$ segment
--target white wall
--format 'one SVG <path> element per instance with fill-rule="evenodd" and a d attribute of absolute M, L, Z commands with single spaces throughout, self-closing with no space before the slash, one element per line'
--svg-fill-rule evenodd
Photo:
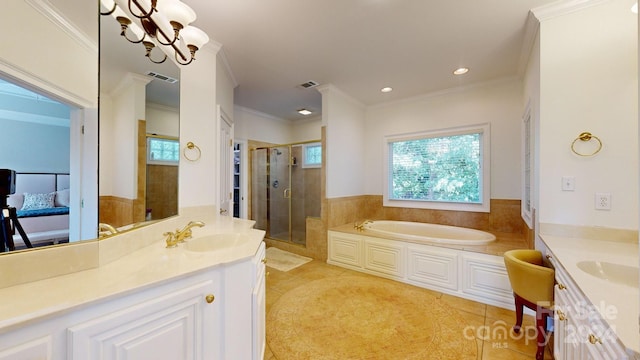
<path fill-rule="evenodd" d="M 217 89 L 225 91 L 216 91 L 216 97 L 217 104 L 219 104 L 224 113 L 230 117 L 233 122 L 234 118 L 234 96 L 233 89 L 237 86 L 228 66 L 225 54 L 221 49 L 217 54 L 216 71 L 216 85 Z M 227 90 L 231 89 L 231 91 Z"/>
<path fill-rule="evenodd" d="M 216 45 L 209 43 L 203 49 L 198 51 L 197 60 L 187 66 L 181 67 L 180 82 L 180 151 L 186 147 L 187 142 L 192 142 L 201 149 L 201 157 L 196 162 L 187 161 L 181 158 L 179 172 L 179 208 L 198 206 L 215 206 L 218 202 L 217 196 L 219 183 L 215 176 L 218 163 L 218 145 L 216 119 L 217 115 L 216 108 L 217 91 L 233 91 L 226 89 L 217 89 L 216 72 L 216 54 L 219 49 Z"/>
<path fill-rule="evenodd" d="M 293 142 L 303 142 L 321 139 L 321 133 L 322 119 L 321 115 L 316 117 L 293 121 L 291 125 L 292 134 Z"/>
<path fill-rule="evenodd" d="M 179 109 L 148 102 L 146 104 L 146 132 L 152 134 L 167 136 L 178 137 L 180 124 Z"/>
<path fill-rule="evenodd" d="M 97 39 L 87 39 L 72 29 L 65 29 L 25 0 L 5 0 L 2 4 L 4 9 L 0 14 L 0 22 L 4 29 L 11 29 L 0 40 L 0 70 L 14 79 L 20 79 L 48 92 L 57 99 L 79 107 L 97 108 L 98 82 L 98 56 Z M 87 16 L 99 16 L 95 13 Z"/>
<path fill-rule="evenodd" d="M 110 128 L 112 137 L 110 142 L 105 141 L 100 143 L 101 153 L 108 152 L 112 155 L 111 169 L 107 169 L 101 164 L 100 169 L 102 174 L 113 174 L 111 181 L 111 193 L 107 194 L 101 189 L 101 193 L 129 199 L 137 199 L 137 191 L 138 165 L 137 161 L 138 149 L 138 120 L 146 119 L 146 84 L 150 81 L 149 77 L 136 74 L 128 73 L 121 81 L 111 96 L 113 106 L 111 110 L 113 115 L 111 118 L 101 117 L 101 128 Z"/>
<path fill-rule="evenodd" d="M 538 214 L 540 222 L 632 229 L 638 229 L 638 146 L 637 19 L 624 1 L 614 1 L 541 22 L 540 32 L 540 172 L 539 177 L 540 201 Z M 599 137 L 603 143 L 602 151 L 593 157 L 581 157 L 571 153 L 570 144 L 582 131 L 588 131 Z M 595 192 L 611 193 L 611 211 L 594 210 Z M 575 176 L 575 191 L 561 191 L 561 176 Z"/>
<path fill-rule="evenodd" d="M 365 171 L 365 194 L 383 195 L 383 136 L 440 129 L 473 124 L 491 123 L 491 198 L 500 199 L 520 199 L 520 170 L 520 130 L 521 118 L 524 108 L 522 104 L 522 83 L 513 79 L 466 88 L 457 89 L 367 108 L 366 118 L 364 152 Z"/>
<path fill-rule="evenodd" d="M 16 121 L 0 118 L 0 128 L 2 132 L 2 140 L 0 141 L 1 167 L 11 169 L 20 172 L 69 172 L 70 136 L 70 130 L 68 126 L 55 126 L 22 121 Z"/>
<path fill-rule="evenodd" d="M 291 123 L 288 121 L 247 108 L 239 106 L 235 106 L 234 117 L 235 125 L 234 134 L 236 139 L 243 139 L 261 141 L 278 144 L 287 144 L 293 142 Z"/>
<path fill-rule="evenodd" d="M 330 85 L 323 85 L 317 88 L 322 95 L 322 123 L 326 125 L 326 198 L 331 198 L 361 195 L 365 194 L 365 135 L 365 106 L 360 103 L 334 86 Z"/>

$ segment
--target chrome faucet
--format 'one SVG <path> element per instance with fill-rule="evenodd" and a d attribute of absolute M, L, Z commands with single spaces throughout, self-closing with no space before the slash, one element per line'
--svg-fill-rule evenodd
<path fill-rule="evenodd" d="M 185 241 L 185 239 L 189 239 L 192 238 L 192 230 L 190 230 L 194 227 L 203 227 L 205 224 L 201 221 L 191 221 L 181 230 L 176 230 L 175 235 L 175 240 L 178 244 Z"/>
<path fill-rule="evenodd" d="M 371 220 L 365 220 L 361 223 L 359 225 L 356 221 L 356 223 L 354 223 L 354 228 L 360 231 L 363 231 L 365 225 L 373 223 L 373 221 Z"/>

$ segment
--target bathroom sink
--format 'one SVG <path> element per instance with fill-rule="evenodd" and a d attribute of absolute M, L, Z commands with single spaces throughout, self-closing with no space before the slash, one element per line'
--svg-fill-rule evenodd
<path fill-rule="evenodd" d="M 637 267 L 617 264 L 608 262 L 596 261 L 583 261 L 576 263 L 579 269 L 591 275 L 610 282 L 616 283 L 638 288 L 639 286 L 639 268 Z"/>
<path fill-rule="evenodd" d="M 183 244 L 186 250 L 197 252 L 209 252 L 233 247 L 242 245 L 248 242 L 251 238 L 248 234 L 236 233 L 223 233 L 219 234 L 209 235 L 188 240 Z"/>

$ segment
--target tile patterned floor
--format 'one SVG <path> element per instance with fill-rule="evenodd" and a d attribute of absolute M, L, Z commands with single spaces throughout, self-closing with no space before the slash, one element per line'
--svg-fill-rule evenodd
<path fill-rule="evenodd" d="M 513 360 L 526 359 L 535 359 L 536 341 L 527 340 L 524 335 L 519 338 L 504 333 L 504 329 L 510 329 L 515 319 L 514 312 L 500 308 L 444 294 L 438 293 L 439 298 L 453 308 L 457 309 L 476 332 L 475 336 L 479 339 L 478 344 L 478 360 L 494 359 L 498 360 L 505 359 Z M 267 267 L 266 300 L 267 313 L 283 294 L 311 281 L 326 278 L 344 276 L 365 276 L 370 278 L 375 276 L 368 275 L 334 266 L 315 260 L 288 272 L 283 272 Z M 264 360 L 278 360 L 269 347 L 269 333 L 267 333 L 267 347 Z M 534 324 L 533 317 L 526 316 L 523 325 L 523 329 Z M 549 349 L 545 353 L 545 359 L 553 359 Z M 395 359 L 392 353 L 387 359 Z M 466 335 L 460 333 L 461 337 Z"/>

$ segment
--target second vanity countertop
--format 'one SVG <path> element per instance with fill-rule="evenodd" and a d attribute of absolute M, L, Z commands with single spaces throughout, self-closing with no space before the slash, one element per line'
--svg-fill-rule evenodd
<path fill-rule="evenodd" d="M 583 271 L 576 265 L 582 261 L 595 261 L 606 262 L 635 267 L 639 267 L 638 242 L 621 242 L 569 237 L 539 234 L 552 254 L 592 304 L 600 313 L 602 317 L 615 332 L 618 337 L 626 347 L 640 354 L 640 340 L 638 320 L 640 299 L 640 292 L 638 288 L 612 282 L 598 278 Z"/>
<path fill-rule="evenodd" d="M 250 239 L 239 246 L 229 247 L 207 252 L 195 252 L 186 250 L 183 243 L 174 248 L 166 248 L 162 232 L 158 232 L 157 240 L 110 263 L 91 269 L 0 289 L 0 330 L 0 334 L 40 319 L 74 310 L 79 307 L 156 285 L 220 266 L 253 257 L 264 237 L 264 231 L 252 229 L 253 222 L 224 217 L 203 219 L 206 225 L 201 228 L 193 228 L 193 238 L 222 233 L 242 233 L 248 235 Z M 25 266 L 37 266 L 40 264 L 25 264 Z"/>

